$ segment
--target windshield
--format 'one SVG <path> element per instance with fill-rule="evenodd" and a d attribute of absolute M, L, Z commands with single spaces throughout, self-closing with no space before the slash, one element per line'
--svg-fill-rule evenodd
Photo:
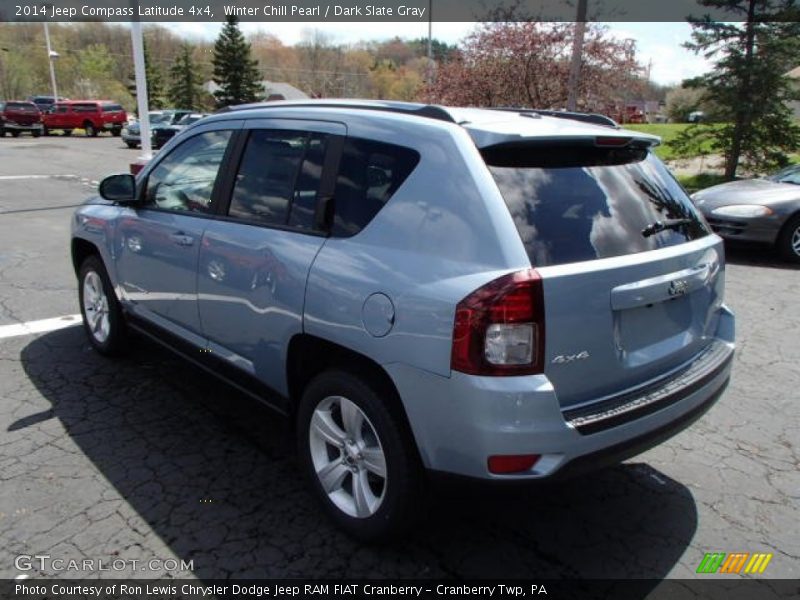
<path fill-rule="evenodd" d="M 644 149 L 626 148 L 612 150 L 588 147 L 537 148 L 516 146 L 485 148 L 482 153 L 510 211 L 533 266 L 557 265 L 637 253 L 680 244 L 710 234 L 683 190 L 658 158 Z M 669 223 L 668 227 L 653 226 L 658 222 Z"/>
<path fill-rule="evenodd" d="M 177 125 L 189 125 L 199 120 L 204 117 L 201 115 L 188 115 L 179 120 Z"/>
<path fill-rule="evenodd" d="M 781 170 L 767 178 L 767 179 L 778 182 L 800 185 L 800 165 L 794 165 Z"/>
<path fill-rule="evenodd" d="M 150 123 L 162 123 L 169 122 L 171 118 L 171 114 L 161 113 L 149 113 L 149 119 Z"/>

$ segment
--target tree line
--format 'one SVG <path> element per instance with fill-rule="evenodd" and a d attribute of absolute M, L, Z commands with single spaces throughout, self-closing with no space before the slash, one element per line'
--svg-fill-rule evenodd
<path fill-rule="evenodd" d="M 456 47 L 433 40 L 433 60 L 428 59 L 427 39 L 337 44 L 321 30 L 309 30 L 302 41 L 290 47 L 276 36 L 263 31 L 244 37 L 235 18 L 228 19 L 216 41 L 186 41 L 161 25 L 145 27 L 145 55 L 151 108 L 173 105 L 201 110 L 263 99 L 262 79 L 289 83 L 313 97 L 351 97 L 423 101 L 455 105 L 525 107 L 560 110 L 566 105 L 574 24 L 511 20 L 478 24 Z M 713 149 L 726 157 L 726 177 L 734 178 L 741 162 L 762 171 L 784 163 L 800 142 L 800 132 L 787 103 L 800 97 L 800 88 L 783 74 L 800 63 L 800 26 L 797 12 L 787 0 L 697 0 L 700 15 L 704 7 L 723 8 L 733 17 L 730 22 L 716 22 L 701 16 L 689 19 L 694 33 L 686 47 L 715 61 L 713 70 L 670 91 L 650 83 L 634 42 L 617 40 L 603 25 L 587 24 L 576 92 L 578 110 L 623 116 L 631 102 L 666 98 L 674 117 L 699 106 L 722 125 L 701 124 L 687 130 L 676 143 L 687 147 L 711 140 Z M 118 25 L 87 23 L 50 26 L 55 49 L 61 54 L 57 67 L 62 95 L 112 98 L 132 109 L 130 40 L 127 28 Z M 41 24 L 0 24 L 0 94 L 7 99 L 45 92 L 49 87 Z M 213 79 L 217 88 L 211 96 L 202 84 Z"/>

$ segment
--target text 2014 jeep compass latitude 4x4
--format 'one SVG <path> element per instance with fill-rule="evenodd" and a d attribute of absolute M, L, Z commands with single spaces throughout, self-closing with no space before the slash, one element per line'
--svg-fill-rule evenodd
<path fill-rule="evenodd" d="M 724 249 L 651 149 L 657 138 L 584 121 L 524 111 L 445 108 L 401 103 L 307 101 L 241 106 L 202 120 L 172 140 L 138 176 L 118 175 L 103 180 L 99 198 L 85 203 L 73 217 L 72 251 L 86 331 L 96 350 L 109 355 L 121 350 L 129 327 L 159 340 L 295 420 L 300 458 L 325 509 L 347 532 L 373 539 L 401 529 L 412 516 L 428 470 L 488 480 L 541 480 L 626 457 L 650 447 L 689 424 L 718 398 L 729 378 L 734 345 L 734 317 L 723 303 Z"/>

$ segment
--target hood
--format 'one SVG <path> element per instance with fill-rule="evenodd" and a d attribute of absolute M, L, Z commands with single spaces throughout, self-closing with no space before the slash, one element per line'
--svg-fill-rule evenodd
<path fill-rule="evenodd" d="M 800 201 L 800 186 L 793 184 L 775 182 L 763 179 L 752 179 L 731 182 L 711 187 L 696 193 L 692 196 L 693 203 L 700 209 L 711 209 L 723 206 L 739 204 L 752 204 L 769 206 L 778 203 Z"/>

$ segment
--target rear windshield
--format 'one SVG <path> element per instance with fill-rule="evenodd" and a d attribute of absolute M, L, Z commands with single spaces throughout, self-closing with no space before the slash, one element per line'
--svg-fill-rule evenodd
<path fill-rule="evenodd" d="M 659 159 L 645 149 L 637 148 L 609 149 L 590 147 L 539 148 L 504 145 L 483 149 L 482 153 L 510 211 L 533 266 L 557 265 L 637 253 L 676 245 L 708 235 L 709 231 L 684 192 Z M 653 231 L 653 224 L 659 221 L 670 226 L 660 231 Z"/>
<path fill-rule="evenodd" d="M 5 107 L 10 110 L 14 110 L 22 112 L 36 112 L 40 109 L 33 103 L 31 102 L 8 102 Z"/>

